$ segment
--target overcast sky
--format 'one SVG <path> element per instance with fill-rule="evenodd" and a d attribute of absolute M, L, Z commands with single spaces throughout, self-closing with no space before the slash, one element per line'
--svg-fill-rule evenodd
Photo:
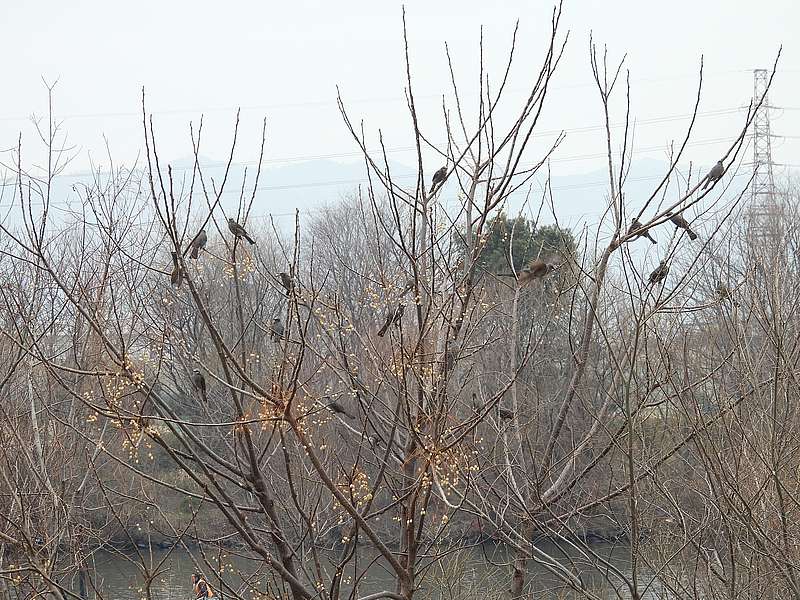
<path fill-rule="evenodd" d="M 85 169 L 90 154 L 102 164 L 106 136 L 116 161 L 132 161 L 141 148 L 140 89 L 146 87 L 149 108 L 155 115 L 162 156 L 171 160 L 190 155 L 188 123 L 206 114 L 204 155 L 217 160 L 226 157 L 235 107 L 243 107 L 241 145 L 237 158 L 244 161 L 256 159 L 260 119 L 267 116 L 269 132 L 268 158 L 275 161 L 326 156 L 343 161 L 354 161 L 354 149 L 334 103 L 338 84 L 356 122 L 363 118 L 372 136 L 380 126 L 394 160 L 411 165 L 409 119 L 402 100 L 405 83 L 400 3 L 381 1 L 207 2 L 80 0 L 0 3 L 3 91 L 0 113 L 0 148 L 13 147 L 21 130 L 29 147 L 34 141 L 28 115 L 46 111 L 46 95 L 42 80 L 57 81 L 54 106 L 79 154 L 71 170 Z M 598 124 L 601 115 L 589 68 L 587 48 L 590 29 L 599 43 L 607 43 L 612 59 L 628 54 L 639 157 L 664 158 L 663 146 L 681 134 L 683 122 L 661 118 L 689 113 L 694 99 L 700 55 L 705 55 L 706 78 L 699 125 L 688 158 L 711 165 L 735 132 L 752 92 L 752 68 L 770 67 L 780 44 L 785 45 L 771 103 L 787 109 L 774 111 L 773 132 L 794 137 L 774 140 L 776 161 L 800 164 L 800 50 L 797 45 L 800 4 L 795 0 L 673 0 L 662 2 L 635 0 L 565 0 L 562 33 L 570 32 L 568 47 L 544 113 L 542 130 L 567 129 L 568 137 L 553 168 L 562 175 L 597 169 L 604 141 L 599 131 L 570 131 Z M 406 5 L 415 86 L 427 134 L 442 141 L 441 96 L 450 92 L 444 43 L 449 43 L 465 96 L 474 95 L 479 33 L 483 24 L 487 62 L 497 81 L 517 18 L 521 25 L 509 106 L 519 100 L 540 63 L 552 6 L 549 2 L 409 0 Z"/>

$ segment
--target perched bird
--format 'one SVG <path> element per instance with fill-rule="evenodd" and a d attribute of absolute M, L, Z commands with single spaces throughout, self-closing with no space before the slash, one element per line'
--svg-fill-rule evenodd
<path fill-rule="evenodd" d="M 250 237 L 245 229 L 237 222 L 233 219 L 229 217 L 228 224 L 229 230 L 233 233 L 235 237 L 239 238 L 243 238 L 247 241 L 253 246 L 256 242 Z"/>
<path fill-rule="evenodd" d="M 431 193 L 432 193 L 446 180 L 447 174 L 447 166 L 445 165 L 438 170 L 433 174 L 431 186 Z"/>
<path fill-rule="evenodd" d="M 644 227 L 642 223 L 635 218 L 634 217 L 628 230 L 628 235 L 630 235 L 635 231 L 642 229 Z M 652 244 L 657 244 L 657 242 L 647 230 L 644 230 L 636 235 L 633 239 L 637 239 L 640 237 L 645 237 L 650 240 Z"/>
<path fill-rule="evenodd" d="M 329 410 L 334 413 L 342 415 L 350 419 L 354 419 L 353 415 L 348 412 L 342 405 L 335 401 L 332 401 L 325 407 Z"/>
<path fill-rule="evenodd" d="M 695 240 L 698 236 L 690 228 L 689 224 L 684 217 L 680 214 L 673 214 L 669 212 L 665 214 L 670 217 L 670 220 L 677 228 L 686 230 L 690 240 Z"/>
<path fill-rule="evenodd" d="M 198 259 L 200 251 L 205 248 L 208 238 L 206 231 L 203 228 L 195 237 L 190 244 L 191 250 L 190 254 L 190 258 L 194 259 Z"/>
<path fill-rule="evenodd" d="M 511 410 L 506 408 L 500 407 L 499 408 L 499 415 L 501 419 L 510 419 L 514 418 L 514 412 Z"/>
<path fill-rule="evenodd" d="M 171 284 L 179 288 L 183 281 L 183 271 L 179 263 L 177 253 L 173 251 L 171 254 L 173 262 L 173 269 L 171 273 Z"/>
<path fill-rule="evenodd" d="M 386 320 L 384 324 L 381 328 L 377 333 L 378 337 L 383 337 L 388 329 L 392 324 L 396 325 L 399 323 L 404 312 L 405 305 L 400 302 L 395 309 L 387 314 Z"/>
<path fill-rule="evenodd" d="M 518 280 L 521 285 L 535 279 L 541 278 L 550 273 L 555 268 L 553 264 L 545 263 L 542 259 L 537 259 L 527 266 L 523 268 L 518 277 Z"/>
<path fill-rule="evenodd" d="M 204 376 L 198 368 L 194 368 L 192 374 L 191 379 L 192 383 L 196 389 L 200 392 L 201 397 L 204 402 L 208 402 L 206 382 Z"/>
<path fill-rule="evenodd" d="M 705 179 L 705 183 L 702 189 L 706 189 L 710 185 L 721 179 L 724 173 L 725 169 L 724 165 L 722 160 L 719 160 L 706 176 Z"/>
<path fill-rule="evenodd" d="M 290 295 L 294 289 L 294 283 L 290 275 L 285 272 L 282 272 L 278 274 L 281 280 L 281 284 L 287 292 L 287 295 Z"/>
<path fill-rule="evenodd" d="M 278 342 L 283 338 L 285 330 L 284 326 L 281 321 L 280 317 L 274 317 L 270 329 L 270 337 L 272 341 Z"/>
<path fill-rule="evenodd" d="M 652 284 L 656 284 L 661 282 L 665 280 L 669 272 L 669 267 L 666 261 L 661 261 L 658 266 L 649 276 L 649 282 Z"/>
<path fill-rule="evenodd" d="M 734 306 L 739 307 L 740 305 L 738 301 L 734 298 L 733 298 L 730 290 L 726 284 L 722 282 L 719 282 L 716 287 L 715 291 L 720 300 L 721 301 L 725 301 L 730 300 Z"/>

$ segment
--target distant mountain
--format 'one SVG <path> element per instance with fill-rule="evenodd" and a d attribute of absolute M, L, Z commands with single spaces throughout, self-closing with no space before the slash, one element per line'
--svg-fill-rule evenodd
<path fill-rule="evenodd" d="M 334 203 L 368 184 L 363 162 L 342 163 L 325 159 L 278 165 L 267 164 L 263 169 L 258 183 L 252 215 L 256 217 L 273 216 L 280 225 L 284 220 L 288 229 L 293 227 L 295 210 L 300 210 L 302 220 L 313 214 L 318 207 Z M 556 215 L 561 226 L 579 228 L 586 224 L 595 224 L 606 210 L 609 191 L 607 170 L 600 168 L 583 173 L 553 176 L 551 188 Z M 658 160 L 645 159 L 634 162 L 627 176 L 625 201 L 629 212 L 640 207 L 663 176 L 666 164 Z M 235 163 L 230 168 L 221 203 L 226 212 L 235 214 L 246 172 L 247 182 L 243 196 L 248 200 L 252 194 L 256 165 Z M 506 211 L 513 216 L 524 207 L 523 214 L 530 217 L 537 214 L 542 197 L 544 170 L 524 188 L 517 191 L 509 201 Z M 77 200 L 73 185 L 90 181 L 90 176 L 84 173 L 61 176 L 56 179 L 53 196 L 56 206 L 62 207 Z M 225 163 L 201 157 L 200 162 L 209 194 L 220 187 L 225 174 Z M 192 156 L 169 162 L 173 171 L 173 180 L 177 189 L 188 189 L 194 162 Z M 398 163 L 390 163 L 393 178 L 399 185 L 414 186 L 416 169 Z M 450 180 L 438 196 L 438 201 L 455 210 L 458 206 L 458 186 Z M 553 223 L 550 209 L 542 210 L 540 223 Z M 201 185 L 195 181 L 195 193 L 200 193 Z M 674 187 L 667 198 L 676 198 Z M 701 167 L 698 172 L 705 173 L 705 168 Z M 655 204 L 647 212 L 655 210 Z M 161 163 L 166 174 L 166 165 Z"/>

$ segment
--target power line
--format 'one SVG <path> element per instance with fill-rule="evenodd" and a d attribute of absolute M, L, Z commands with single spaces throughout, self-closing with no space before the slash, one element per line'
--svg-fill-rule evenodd
<path fill-rule="evenodd" d="M 162 115 L 172 115 L 196 113 L 247 111 L 292 108 L 306 108 L 333 105 L 337 105 L 338 100 L 315 100 L 238 106 L 218 107 L 176 108 L 147 112 L 155 116 Z M 67 114 L 58 116 L 58 120 L 104 118 L 133 117 L 140 118 L 143 114 L 138 111 L 123 111 Z M 345 101 L 347 105 L 362 104 L 374 104 L 398 102 L 406 102 L 405 96 L 385 96 L 369 98 L 351 99 Z M 697 76 L 697 73 L 657 78 L 634 79 L 630 82 L 634 85 L 645 85 L 688 78 Z M 578 83 L 552 86 L 548 88 L 553 91 L 591 87 L 595 87 L 595 83 Z M 10 116 L 0 116 L 0 121 L 21 121 L 30 120 L 31 116 L 8 115 Z M 741 70 L 729 70 L 712 73 L 704 73 L 704 77 L 714 77 L 745 72 Z M 441 99 L 444 94 L 415 94 L 415 99 Z M 507 93 L 530 93 L 530 88 L 508 88 Z"/>
<path fill-rule="evenodd" d="M 261 164 L 279 164 L 339 158 L 356 157 L 362 157 L 364 152 L 358 151 L 343 152 L 312 155 L 298 155 L 287 157 L 276 157 L 263 160 Z M 563 133 L 567 135 L 601 131 L 605 130 L 605 124 L 556 130 L 545 130 L 538 132 L 538 136 L 556 136 Z M 634 125 L 648 125 L 677 121 L 693 117 L 693 112 L 634 121 Z M 698 118 L 725 116 L 742 111 L 741 107 L 733 107 L 700 112 L 697 113 Z M 386 149 L 386 154 L 394 154 L 416 150 L 415 146 L 406 145 Z M 64 175 L 58 177 L 72 178 L 92 175 L 92 172 L 84 171 Z M 238 166 L 258 165 L 257 159 L 232 163 Z M 173 167 L 173 172 L 189 171 L 194 169 L 194 165 L 182 167 Z M 611 124 L 611 129 L 618 129 L 626 126 L 625 122 Z M 372 153 L 381 154 L 384 149 L 372 149 Z M 557 160 L 574 160 L 573 156 Z M 213 167 L 213 165 L 200 165 L 205 168 Z M 219 166 L 225 166 L 220 161 Z"/>

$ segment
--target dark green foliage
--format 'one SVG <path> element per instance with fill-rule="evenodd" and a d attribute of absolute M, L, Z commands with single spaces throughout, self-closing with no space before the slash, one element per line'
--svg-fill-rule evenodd
<path fill-rule="evenodd" d="M 515 270 L 518 271 L 537 258 L 550 262 L 561 263 L 567 256 L 574 256 L 576 249 L 575 241 L 571 231 L 552 224 L 536 228 L 533 221 L 520 217 L 509 220 L 504 213 L 500 213 L 492 223 L 490 232 L 477 263 L 483 270 L 497 274 L 510 272 L 510 261 L 513 256 Z M 508 252 L 511 245 L 512 252 Z"/>

